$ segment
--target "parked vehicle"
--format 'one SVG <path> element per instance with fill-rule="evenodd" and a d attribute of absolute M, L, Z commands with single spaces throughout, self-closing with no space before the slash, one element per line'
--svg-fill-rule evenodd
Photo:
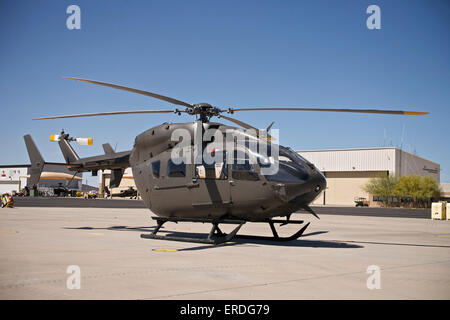
<path fill-rule="evenodd" d="M 369 202 L 366 198 L 360 197 L 356 198 L 355 199 L 355 206 L 358 207 L 362 207 L 366 206 L 367 207 L 369 206 Z"/>

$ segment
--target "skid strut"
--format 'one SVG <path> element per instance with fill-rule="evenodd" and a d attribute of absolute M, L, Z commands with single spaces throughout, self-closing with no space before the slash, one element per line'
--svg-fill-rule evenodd
<path fill-rule="evenodd" d="M 211 244 L 216 245 L 231 241 L 233 238 L 266 240 L 275 241 L 291 241 L 300 237 L 311 223 L 306 224 L 298 231 L 294 234 L 288 237 L 280 237 L 275 228 L 274 223 L 280 223 L 281 225 L 290 224 L 303 224 L 302 220 L 278 220 L 269 219 L 261 221 L 254 221 L 257 222 L 261 222 L 268 223 L 274 236 L 274 237 L 246 235 L 237 235 L 237 233 L 240 229 L 247 221 L 243 220 L 223 219 L 206 219 L 184 218 L 167 218 L 153 217 L 152 219 L 156 220 L 157 225 L 151 234 L 141 234 L 141 238 L 189 242 Z M 207 237 L 205 238 L 199 238 L 176 236 L 167 235 L 165 236 L 156 235 L 165 222 L 193 222 L 212 223 L 212 227 Z M 237 224 L 234 230 L 228 234 L 222 232 L 219 227 L 218 224 Z"/>

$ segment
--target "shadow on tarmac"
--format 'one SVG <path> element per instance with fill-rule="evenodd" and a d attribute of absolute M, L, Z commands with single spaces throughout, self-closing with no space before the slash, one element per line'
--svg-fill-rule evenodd
<path fill-rule="evenodd" d="M 362 248 L 364 247 L 359 245 L 353 244 L 348 244 L 343 242 L 320 240 L 301 240 L 301 239 L 284 242 L 266 240 L 246 239 L 234 239 L 228 243 L 216 245 L 216 246 L 209 245 L 205 245 L 196 247 L 180 249 L 177 251 L 192 251 L 208 249 L 218 249 L 222 247 L 228 246 L 243 245 L 261 245 L 283 247 L 299 247 L 322 248 L 338 248 L 342 249 L 347 248 Z M 182 235 L 177 234 L 178 237 Z"/>
<path fill-rule="evenodd" d="M 301 239 L 305 237 L 327 233 L 330 231 L 318 231 L 305 234 L 299 239 L 284 242 L 264 239 L 253 239 L 245 238 L 245 235 L 241 235 L 227 243 L 216 245 L 204 245 L 196 247 L 179 249 L 178 251 L 190 251 L 208 249 L 219 248 L 227 246 L 242 245 L 267 245 L 283 247 L 302 247 L 325 248 L 363 248 L 363 246 L 355 244 L 351 244 L 341 241 L 313 240 Z M 64 229 L 79 230 L 98 230 L 121 231 L 149 232 L 156 227 L 146 227 L 110 226 L 112 227 L 99 228 L 89 227 L 64 227 Z M 204 233 L 192 233 L 169 231 L 161 229 L 159 232 L 166 233 L 166 235 L 173 237 L 185 237 L 201 239 L 205 239 L 208 235 Z M 160 239 L 153 239 L 157 241 Z"/>
<path fill-rule="evenodd" d="M 118 226 L 113 226 L 104 228 L 84 227 L 63 227 L 63 229 L 74 230 L 101 230 L 120 231 L 129 231 L 146 232 L 153 231 L 151 230 L 155 228 L 155 226 L 145 227 L 138 227 Z"/>

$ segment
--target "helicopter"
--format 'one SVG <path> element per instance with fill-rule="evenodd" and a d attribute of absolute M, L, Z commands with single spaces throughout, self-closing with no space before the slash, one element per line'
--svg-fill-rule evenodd
<path fill-rule="evenodd" d="M 205 103 L 190 104 L 167 96 L 110 83 L 74 77 L 65 77 L 74 80 L 127 91 L 155 98 L 176 105 L 172 110 L 133 110 L 40 117 L 32 120 L 43 120 L 67 118 L 135 114 L 184 114 L 196 116 L 196 121 L 184 123 L 167 122 L 149 129 L 138 135 L 131 150 L 116 153 L 109 144 L 103 144 L 104 154 L 92 157 L 80 158 L 69 142 L 76 141 L 82 144 L 92 144 L 92 139 L 70 137 L 64 130 L 58 135 L 52 135 L 50 140 L 58 142 L 66 163 L 62 164 L 75 173 L 91 171 L 94 177 L 99 170 L 111 169 L 110 189 L 119 186 L 126 168 L 131 167 L 137 190 L 146 206 L 156 215 L 152 217 L 157 225 L 151 233 L 141 234 L 142 238 L 204 243 L 216 245 L 230 241 L 235 237 L 281 241 L 291 241 L 299 238 L 310 224 L 300 220 L 290 220 L 292 213 L 303 210 L 319 218 L 309 204 L 326 188 L 326 178 L 316 166 L 290 148 L 273 143 L 276 138 L 268 133 L 274 122 L 265 130 L 258 130 L 254 127 L 229 115 L 240 112 L 259 111 L 296 111 L 341 112 L 400 115 L 425 115 L 429 112 L 391 110 L 271 107 L 238 108 L 234 107 L 222 108 Z M 157 234 L 166 222 L 187 222 L 212 223 L 212 228 L 206 238 L 187 237 Z M 29 134 L 25 139 L 31 163 L 31 183 L 36 185 L 45 162 Z M 273 236 L 269 237 L 254 235 L 237 235 L 244 223 L 268 223 Z M 291 224 L 303 225 L 292 235 L 284 238 L 278 235 L 274 224 L 286 225 Z M 236 225 L 230 233 L 224 233 L 219 227 L 220 223 Z M 211 121 L 213 117 L 227 120 L 239 126 L 235 127 Z"/>

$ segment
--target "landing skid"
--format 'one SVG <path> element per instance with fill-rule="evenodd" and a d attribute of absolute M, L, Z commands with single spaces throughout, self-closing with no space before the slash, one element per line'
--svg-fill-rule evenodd
<path fill-rule="evenodd" d="M 269 219 L 262 221 L 255 221 L 260 222 L 268 223 L 273 234 L 272 237 L 263 236 L 241 235 L 236 235 L 242 226 L 244 224 L 249 221 L 242 220 L 220 219 L 204 219 L 182 218 L 167 218 L 153 217 L 153 219 L 157 221 L 157 225 L 151 234 L 141 234 L 141 238 L 177 241 L 210 244 L 216 245 L 228 242 L 234 238 L 279 241 L 291 241 L 297 239 L 302 235 L 309 225 L 309 222 L 294 234 L 288 237 L 280 237 L 276 231 L 274 223 L 280 223 L 281 225 L 290 224 L 303 224 L 302 220 L 290 221 Z M 199 238 L 184 237 L 178 236 L 170 236 L 168 235 L 164 236 L 156 235 L 165 222 L 193 222 L 212 223 L 212 227 L 207 237 L 203 239 Z M 237 226 L 230 234 L 223 233 L 218 226 L 220 224 L 237 224 Z"/>

